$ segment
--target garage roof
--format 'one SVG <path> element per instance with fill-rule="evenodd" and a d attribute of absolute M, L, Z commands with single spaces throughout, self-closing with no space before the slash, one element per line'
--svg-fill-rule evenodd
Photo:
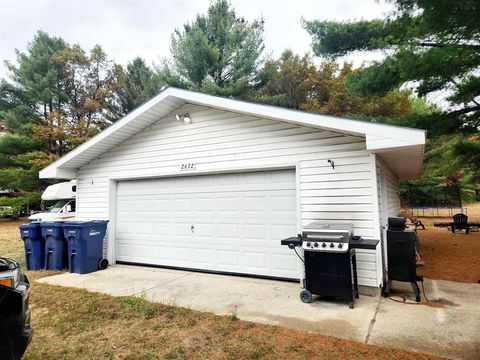
<path fill-rule="evenodd" d="M 367 150 L 378 154 L 398 177 L 402 179 L 411 179 L 420 176 L 422 166 L 426 132 L 422 130 L 331 116 L 231 99 L 172 87 L 168 87 L 150 100 L 134 110 L 101 132 L 40 171 L 39 178 L 72 179 L 76 177 L 76 170 L 160 119 L 186 103 L 200 105 L 248 115 L 302 125 L 339 133 L 365 137 Z"/>

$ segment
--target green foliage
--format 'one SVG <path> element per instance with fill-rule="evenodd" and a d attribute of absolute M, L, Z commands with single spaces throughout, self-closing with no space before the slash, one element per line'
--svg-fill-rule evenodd
<path fill-rule="evenodd" d="M 35 35 L 33 41 L 28 45 L 27 52 L 23 53 L 16 51 L 19 67 L 11 63 L 6 64 L 11 73 L 12 79 L 17 86 L 12 85 L 12 91 L 17 93 L 22 101 L 22 105 L 29 105 L 36 115 L 45 114 L 52 109 L 55 104 L 61 104 L 65 99 L 59 80 L 59 75 L 57 70 L 51 63 L 51 58 L 56 52 L 65 50 L 67 45 L 61 38 L 53 37 L 42 31 L 38 31 Z"/>
<path fill-rule="evenodd" d="M 118 92 L 120 112 L 124 115 L 145 102 L 159 92 L 162 86 L 162 82 L 159 75 L 146 65 L 145 61 L 141 58 L 137 57 L 132 62 L 128 63 L 125 70 L 121 66 L 117 65 L 117 71 L 121 87 Z"/>
<path fill-rule="evenodd" d="M 118 86 L 115 69 L 99 45 L 95 46 L 88 54 L 77 45 L 70 46 L 60 38 L 52 37 L 40 30 L 28 46 L 26 53 L 17 52 L 17 65 L 9 63 L 8 68 L 11 74 L 12 84 L 3 80 L 0 85 L 0 91 L 3 95 L 0 104 L 0 122 L 9 133 L 29 137 L 42 144 L 45 151 L 61 155 L 78 144 L 110 124 L 116 118 L 115 107 L 115 97 Z M 38 149 L 38 146 L 31 146 L 29 150 Z"/>
<path fill-rule="evenodd" d="M 425 156 L 424 172 L 421 181 L 409 182 L 418 186 L 446 186 L 451 183 L 460 188 L 465 199 L 471 199 L 478 190 L 480 161 L 478 140 L 480 124 L 480 78 L 478 70 L 480 66 L 480 2 L 470 0 L 451 1 L 443 0 L 393 0 L 395 10 L 384 19 L 343 22 L 314 21 L 304 22 L 304 27 L 312 36 L 314 53 L 320 56 L 338 57 L 359 50 L 363 51 L 382 50 L 386 55 L 384 59 L 349 75 L 346 80 L 347 87 L 350 91 L 368 98 L 385 95 L 405 84 L 414 85 L 417 95 L 422 96 L 438 92 L 449 95 L 444 101 L 444 109 L 420 109 L 414 101 L 411 115 L 402 118 L 392 117 L 380 119 L 386 122 L 426 129 L 430 137 Z M 454 174 L 463 174 L 460 178 Z"/>
<path fill-rule="evenodd" d="M 35 205 L 40 203 L 41 199 L 41 192 L 24 192 L 21 196 L 14 198 L 0 198 L 0 206 L 8 206 L 12 207 L 15 212 L 17 212 L 29 206 Z"/>
<path fill-rule="evenodd" d="M 405 194 L 410 185 L 416 187 L 415 191 L 425 192 L 424 198 L 428 200 L 428 193 L 432 199 L 440 199 L 447 198 L 447 205 L 449 196 L 445 195 L 454 191 L 457 187 L 461 193 L 461 197 L 463 201 L 474 201 L 480 189 L 480 171 L 478 159 L 479 155 L 480 142 L 476 136 L 472 136 L 466 137 L 461 134 L 455 134 L 451 135 L 444 135 L 427 140 L 425 155 L 423 173 L 419 180 L 404 182 L 402 187 Z M 476 160 L 471 158 L 476 156 Z"/>
<path fill-rule="evenodd" d="M 349 89 L 366 96 L 383 94 L 407 82 L 414 81 L 417 85 L 416 91 L 421 96 L 437 91 L 451 91 L 452 95 L 448 99 L 452 106 L 442 114 L 446 121 L 453 121 L 457 129 L 476 131 L 480 123 L 479 115 L 480 105 L 476 99 L 480 94 L 480 83 L 478 71 L 480 64 L 480 2 L 467 0 L 453 2 L 444 0 L 395 0 L 396 10 L 386 19 L 380 20 L 347 22 L 343 23 L 320 21 L 305 22 L 304 27 L 313 36 L 313 49 L 317 55 L 338 56 L 357 50 L 373 50 L 378 49 L 388 51 L 389 56 L 358 73 L 352 74 L 349 79 Z M 446 132 L 450 131 L 450 127 L 445 127 Z"/>
<path fill-rule="evenodd" d="M 119 85 L 113 63 L 109 61 L 100 46 L 95 46 L 88 54 L 77 45 L 71 46 L 60 38 L 53 37 L 42 31 L 38 31 L 24 53 L 17 50 L 17 64 L 7 63 L 7 67 L 10 72 L 11 81 L 0 80 L 0 188 L 20 190 L 20 198 L 4 200 L 16 207 L 38 201 L 38 193 L 47 185 L 38 179 L 38 171 L 72 148 L 83 142 L 108 125 L 117 118 L 116 98 Z"/>
<path fill-rule="evenodd" d="M 40 148 L 42 144 L 42 142 L 27 136 L 13 133 L 6 133 L 0 137 L 0 156 L 9 156 L 18 155 L 24 153 L 33 149 Z"/>
<path fill-rule="evenodd" d="M 277 61 L 267 61 L 260 73 L 259 78 L 260 82 L 266 82 L 259 88 L 259 97 L 263 102 L 290 108 L 298 108 L 307 101 L 308 92 L 313 85 L 311 79 L 316 70 L 314 65 L 310 58 L 306 55 L 302 57 L 295 55 L 290 50 L 286 50 Z"/>
<path fill-rule="evenodd" d="M 325 61 L 317 65 L 309 56 L 299 56 L 286 49 L 279 59 L 263 61 L 263 18 L 249 22 L 238 16 L 228 0 L 215 0 L 206 12 L 172 33 L 171 44 L 172 60 L 153 70 L 140 58 L 135 58 L 124 68 L 113 63 L 99 45 L 88 51 L 41 31 L 37 32 L 24 53 L 17 51 L 17 64 L 7 63 L 12 80 L 0 80 L 0 188 L 14 188 L 27 194 L 39 192 L 45 185 L 38 180 L 38 170 L 47 165 L 155 95 L 164 84 L 230 97 L 245 98 L 268 104 L 329 114 L 426 129 L 431 137 L 427 145 L 425 172 L 417 185 L 438 189 L 453 185 L 461 188 L 463 196 L 470 198 L 479 188 L 480 150 L 478 130 L 480 123 L 480 80 L 478 72 L 480 65 L 480 14 L 478 2 L 470 0 L 452 2 L 445 0 L 393 0 L 396 9 L 385 19 L 345 22 L 317 21 L 303 22 L 305 29 L 312 35 L 314 54 L 334 58 L 356 51 L 384 50 L 386 57 L 370 66 L 353 69 L 351 65 Z M 444 110 L 428 104 L 423 96 L 433 92 L 449 90 L 449 106 Z M 400 90 L 404 84 L 414 84 L 418 98 L 414 99 L 410 91 Z"/>
<path fill-rule="evenodd" d="M 458 163 L 457 167 L 462 169 L 466 169 L 470 181 L 468 182 L 475 185 L 475 190 L 480 191 L 480 136 L 476 135 L 472 136 L 464 137 L 459 137 L 452 147 L 452 153 Z"/>
<path fill-rule="evenodd" d="M 309 32 L 313 39 L 312 47 L 315 54 L 335 57 L 344 55 L 352 51 L 359 50 L 372 50 L 377 48 L 371 40 L 385 36 L 385 26 L 384 22 L 380 20 L 364 21 L 350 22 L 316 21 L 307 22 L 303 20 L 303 27 Z"/>
<path fill-rule="evenodd" d="M 362 69 L 353 70 L 351 64 L 344 64 L 340 67 L 336 62 L 323 62 L 318 69 L 312 76 L 312 88 L 309 93 L 309 97 L 303 108 L 312 111 L 340 116 L 349 115 L 356 117 L 375 119 L 375 121 L 390 117 L 401 118 L 411 114 L 411 104 L 410 93 L 406 91 L 391 91 L 381 96 L 362 96 L 352 92 L 347 85 L 347 80 L 350 75 L 357 72 L 362 71 Z"/>
<path fill-rule="evenodd" d="M 42 184 L 38 179 L 38 171 L 40 169 L 31 162 L 32 158 L 26 155 L 37 149 L 41 148 L 42 143 L 30 137 L 16 134 L 7 133 L 0 136 L 0 189 L 20 189 L 29 191 L 36 190 Z"/>
<path fill-rule="evenodd" d="M 250 23 L 241 17 L 237 17 L 236 13 L 227 0 L 217 0 L 211 4 L 206 15 L 197 15 L 195 21 L 185 24 L 182 30 L 178 29 L 172 34 L 171 47 L 173 63 L 167 64 L 161 69 L 162 79 L 169 84 L 221 95 L 232 95 L 236 96 L 247 91 L 250 83 L 254 78 L 263 48 L 263 20 L 256 20 Z"/>
<path fill-rule="evenodd" d="M 55 107 L 48 115 L 55 117 L 62 116 L 70 123 L 77 125 L 71 128 L 73 137 L 92 130 L 97 133 L 117 119 L 116 99 L 117 91 L 120 87 L 117 77 L 116 68 L 113 63 L 107 57 L 102 48 L 98 45 L 94 46 L 88 54 L 76 44 L 52 54 L 51 63 L 59 73 L 63 94 L 67 100 L 62 106 Z M 72 148 L 66 144 L 67 149 Z"/>
<path fill-rule="evenodd" d="M 7 189 L 20 189 L 24 191 L 33 190 L 37 189 L 39 186 L 38 174 L 39 168 L 33 167 L 26 169 L 19 167 L 9 167 L 0 170 L 0 188 Z"/>
<path fill-rule="evenodd" d="M 302 57 L 295 55 L 290 51 L 285 51 L 278 61 L 267 61 L 259 75 L 259 87 L 256 98 L 262 102 L 292 108 L 297 108 L 327 114 L 341 116 L 349 116 L 367 119 L 392 118 L 403 118 L 412 114 L 410 93 L 406 91 L 392 91 L 382 96 L 361 96 L 351 92 L 348 88 L 346 80 L 350 74 L 363 70 L 353 70 L 351 65 L 346 63 L 341 66 L 333 61 L 325 61 L 316 67 L 311 58 L 306 55 Z"/>

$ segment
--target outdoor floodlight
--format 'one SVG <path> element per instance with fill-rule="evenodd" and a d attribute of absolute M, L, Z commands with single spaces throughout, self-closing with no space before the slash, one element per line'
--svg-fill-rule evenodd
<path fill-rule="evenodd" d="M 179 121 L 183 120 L 185 124 L 190 124 L 191 122 L 191 117 L 189 113 L 187 113 L 183 115 L 179 114 L 176 114 L 176 119 Z"/>

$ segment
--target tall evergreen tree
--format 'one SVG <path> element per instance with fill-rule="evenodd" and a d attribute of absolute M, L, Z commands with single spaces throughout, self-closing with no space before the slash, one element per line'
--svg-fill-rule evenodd
<path fill-rule="evenodd" d="M 193 22 L 185 24 L 182 30 L 178 29 L 172 34 L 171 48 L 173 63 L 164 67 L 162 71 L 165 80 L 170 84 L 201 90 L 206 92 L 224 95 L 241 95 L 248 90 L 255 75 L 259 62 L 260 56 L 264 48 L 263 41 L 263 19 L 257 19 L 250 23 L 243 18 L 236 15 L 235 11 L 227 0 L 218 0 L 211 4 L 206 15 L 198 15 Z"/>
<path fill-rule="evenodd" d="M 480 61 L 480 3 L 475 0 L 450 1 L 446 0 L 391 0 L 396 9 L 386 19 L 366 21 L 338 22 L 330 21 L 307 21 L 303 25 L 313 38 L 313 49 L 316 55 L 336 57 L 358 50 L 366 51 L 384 50 L 387 56 L 361 72 L 353 74 L 349 79 L 349 85 L 351 89 L 363 95 L 374 95 L 383 94 L 409 81 L 417 84 L 416 91 L 421 96 L 437 91 L 452 94 L 446 99 L 450 104 L 440 120 L 437 116 L 429 126 L 445 134 L 458 129 L 476 131 L 480 125 L 480 79 L 479 75 Z"/>
<path fill-rule="evenodd" d="M 426 169 L 422 179 L 423 184 L 431 183 L 433 179 L 442 178 L 441 182 L 446 187 L 457 174 L 462 174 L 463 188 L 474 188 L 480 195 L 480 159 L 478 155 L 480 144 L 480 3 L 476 0 L 391 0 L 395 8 L 387 18 L 368 21 L 337 22 L 333 21 L 307 21 L 303 25 L 313 38 L 313 51 L 320 56 L 337 57 L 356 51 L 385 51 L 384 59 L 348 77 L 349 88 L 359 94 L 368 96 L 384 94 L 405 84 L 415 84 L 417 95 L 422 96 L 438 92 L 445 96 L 443 110 L 439 112 L 426 112 L 422 115 L 409 119 L 408 125 L 427 129 L 432 140 L 427 144 Z"/>
<path fill-rule="evenodd" d="M 38 178 L 38 171 L 63 154 L 110 124 L 116 119 L 116 100 L 119 84 L 116 78 L 116 69 L 99 45 L 95 47 L 87 54 L 77 45 L 71 46 L 60 39 L 39 30 L 24 53 L 17 51 L 17 63 L 6 63 L 10 73 L 10 81 L 2 79 L 0 83 L 0 127 L 3 133 L 0 137 L 0 188 L 23 190 L 29 202 L 33 197 L 28 193 L 41 191 L 44 185 Z M 21 204 L 21 200 L 14 203 Z"/>
<path fill-rule="evenodd" d="M 38 179 L 39 161 L 46 158 L 42 152 L 46 147 L 46 142 L 33 136 L 34 128 L 42 124 L 58 107 L 62 105 L 65 98 L 61 88 L 59 74 L 50 61 L 53 55 L 58 51 L 64 50 L 67 46 L 62 39 L 50 36 L 44 32 L 39 31 L 27 48 L 27 53 L 16 52 L 18 65 L 6 63 L 11 75 L 11 82 L 2 79 L 0 85 L 0 120 L 4 133 L 0 138 L 0 188 L 17 189 L 28 191 L 38 191 L 42 185 Z"/>
<path fill-rule="evenodd" d="M 162 84 L 159 74 L 146 65 L 145 60 L 139 57 L 127 64 L 125 71 L 120 66 L 118 70 L 120 74 L 119 79 L 121 83 L 121 88 L 118 93 L 120 112 L 124 115 L 148 100 L 160 91 Z"/>

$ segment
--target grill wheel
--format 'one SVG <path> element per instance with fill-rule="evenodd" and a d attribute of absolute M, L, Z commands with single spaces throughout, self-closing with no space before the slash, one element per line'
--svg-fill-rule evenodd
<path fill-rule="evenodd" d="M 308 290 L 305 289 L 301 291 L 300 296 L 301 301 L 305 303 L 311 303 L 312 299 L 312 293 Z"/>

